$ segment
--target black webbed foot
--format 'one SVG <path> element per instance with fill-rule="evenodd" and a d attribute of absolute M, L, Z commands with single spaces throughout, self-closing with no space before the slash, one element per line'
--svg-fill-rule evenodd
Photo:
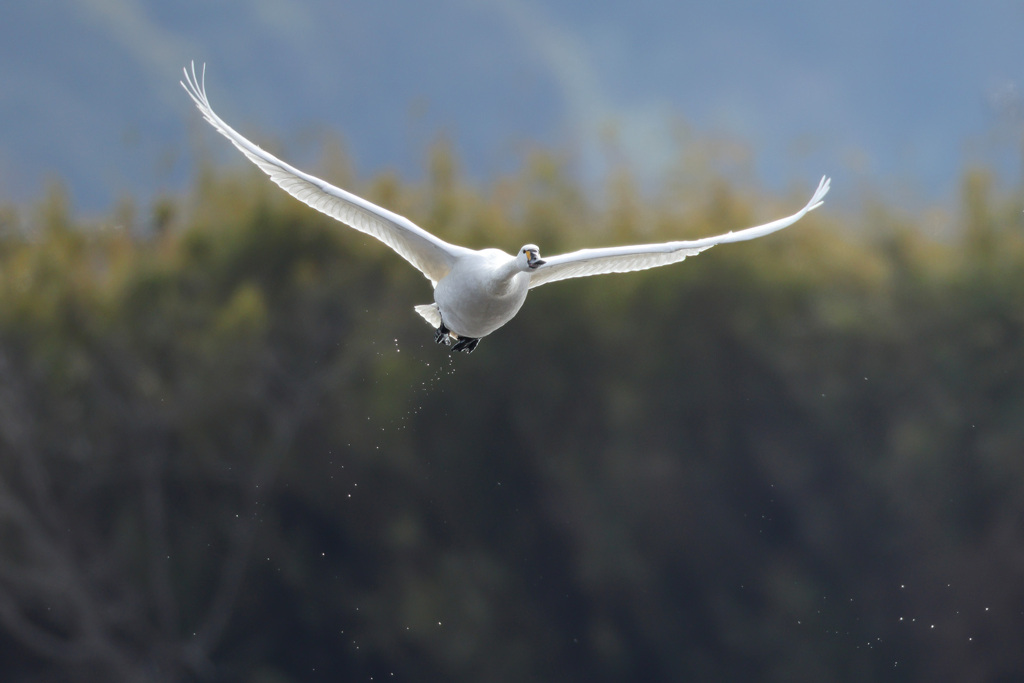
<path fill-rule="evenodd" d="M 459 339 L 452 348 L 452 350 L 457 352 L 464 351 L 467 353 L 471 353 L 475 349 L 479 342 L 479 338 L 460 337 Z"/>

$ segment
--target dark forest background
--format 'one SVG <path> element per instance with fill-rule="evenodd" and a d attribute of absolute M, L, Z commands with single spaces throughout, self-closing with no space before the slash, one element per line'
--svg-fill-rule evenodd
<path fill-rule="evenodd" d="M 293 201 L 257 173 L 205 169 L 190 194 L 138 208 L 127 201 L 103 220 L 78 218 L 58 185 L 37 206 L 0 208 L 0 679 L 7 681 L 466 681 L 1016 681 L 1024 679 L 1024 229 L 1020 194 L 1006 195 L 984 169 L 965 172 L 957 210 L 910 214 L 865 196 L 857 214 L 827 205 L 777 236 L 713 249 L 674 268 L 558 283 L 533 291 L 521 314 L 468 356 L 448 354 L 411 307 L 431 300 L 429 283 L 387 248 Z M 580 189 L 560 157 L 537 152 L 520 174 L 482 188 L 465 185 L 447 148 L 438 146 L 423 184 L 356 177 L 339 156 L 324 163 L 321 173 L 457 243 L 513 249 L 533 241 L 547 254 L 596 245 L 711 235 L 784 216 L 802 205 L 816 178 L 776 198 L 703 168 L 684 170 L 657 191 L 639 191 L 625 172 L 613 176 L 599 199 Z"/>

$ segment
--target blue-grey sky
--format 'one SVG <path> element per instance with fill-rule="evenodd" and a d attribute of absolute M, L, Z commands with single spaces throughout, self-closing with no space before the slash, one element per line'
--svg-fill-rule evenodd
<path fill-rule="evenodd" d="M 806 0 L 686 2 L 662 0 L 433 0 L 217 0 L 44 0 L 4 7 L 0 30 L 0 200 L 25 201 L 40 196 L 48 179 L 61 178 L 69 185 L 76 206 L 96 211 L 127 195 L 144 201 L 156 192 L 182 189 L 198 152 L 219 160 L 237 159 L 227 143 L 201 126 L 178 84 L 180 68 L 191 59 L 208 63 L 208 91 L 218 112 L 244 133 L 281 151 L 300 165 L 316 163 L 318 145 L 329 131 L 343 139 L 361 175 L 392 169 L 411 179 L 421 172 L 426 147 L 441 133 L 454 142 L 469 178 L 485 180 L 521 164 L 525 149 L 537 144 L 569 151 L 583 178 L 600 178 L 609 160 L 609 139 L 615 139 L 613 157 L 655 185 L 689 145 L 717 135 L 746 143 L 757 181 L 770 188 L 810 187 L 823 172 L 835 175 L 834 199 L 853 198 L 857 187 L 890 188 L 938 202 L 956 196 L 958 177 L 969 163 L 989 163 L 1006 186 L 1020 185 L 1024 60 L 1024 3 L 1020 0 L 864 0 L 855 4 Z"/>

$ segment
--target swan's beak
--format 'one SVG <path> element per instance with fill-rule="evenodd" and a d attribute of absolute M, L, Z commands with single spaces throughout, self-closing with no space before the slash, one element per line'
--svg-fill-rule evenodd
<path fill-rule="evenodd" d="M 546 264 L 544 260 L 539 258 L 538 252 L 531 250 L 527 252 L 528 259 L 527 263 L 530 268 L 536 268 L 540 266 Z"/>

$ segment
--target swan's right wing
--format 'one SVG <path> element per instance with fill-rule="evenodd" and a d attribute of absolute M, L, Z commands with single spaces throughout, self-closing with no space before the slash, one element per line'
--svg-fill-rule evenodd
<path fill-rule="evenodd" d="M 754 239 L 782 229 L 793 224 L 809 212 L 820 206 L 830 187 L 830 179 L 824 176 L 812 197 L 805 207 L 793 215 L 759 226 L 702 239 L 653 244 L 592 249 L 585 249 L 566 254 L 544 258 L 545 263 L 532 271 L 530 284 L 531 288 L 554 281 L 585 276 L 643 270 L 679 262 L 717 244 Z"/>
<path fill-rule="evenodd" d="M 185 68 L 185 80 L 181 83 L 207 121 L 283 189 L 299 200 L 355 229 L 372 236 L 383 242 L 421 271 L 434 285 L 448 273 L 457 257 L 468 250 L 448 243 L 424 230 L 407 219 L 291 166 L 258 147 L 233 129 L 213 111 L 205 91 L 205 66 L 202 77 L 197 79 L 194 62 L 191 71 Z"/>

